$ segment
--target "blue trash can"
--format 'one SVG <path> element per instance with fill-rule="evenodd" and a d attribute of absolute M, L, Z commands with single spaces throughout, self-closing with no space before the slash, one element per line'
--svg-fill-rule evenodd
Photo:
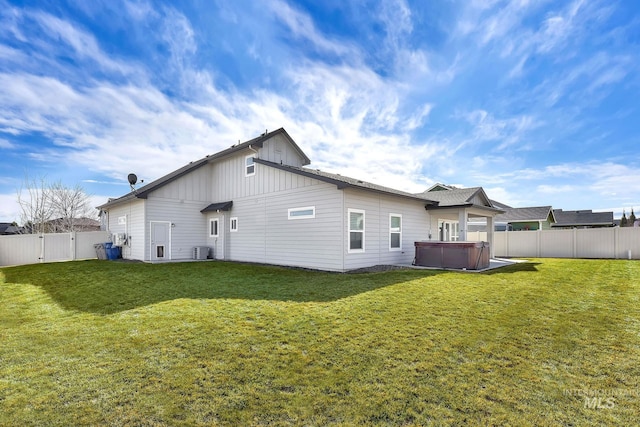
<path fill-rule="evenodd" d="M 115 259 L 114 251 L 113 250 L 113 246 L 112 242 L 105 242 L 104 245 L 107 257 L 108 260 L 112 260 Z"/>

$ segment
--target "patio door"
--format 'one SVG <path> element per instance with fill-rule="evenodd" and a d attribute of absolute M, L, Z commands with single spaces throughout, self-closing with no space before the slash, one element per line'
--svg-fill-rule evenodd
<path fill-rule="evenodd" d="M 150 259 L 153 261 L 171 260 L 170 248 L 171 228 L 171 223 L 163 221 L 150 221 L 150 235 L 151 239 L 150 244 Z"/>
<path fill-rule="evenodd" d="M 455 221 L 440 221 L 440 241 L 458 241 L 459 237 L 459 223 Z"/>

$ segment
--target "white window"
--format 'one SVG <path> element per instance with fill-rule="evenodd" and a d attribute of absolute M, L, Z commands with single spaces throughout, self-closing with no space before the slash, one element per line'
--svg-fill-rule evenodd
<path fill-rule="evenodd" d="M 216 217 L 216 219 L 210 219 L 209 224 L 209 236 L 212 237 L 218 237 L 219 235 L 219 221 Z"/>
<path fill-rule="evenodd" d="M 348 227 L 349 237 L 348 252 L 364 252 L 365 248 L 365 212 L 361 210 L 348 209 Z"/>
<path fill-rule="evenodd" d="M 288 220 L 306 219 L 310 219 L 315 218 L 315 206 L 309 206 L 311 207 L 306 207 L 294 208 L 288 209 Z"/>
<path fill-rule="evenodd" d="M 230 232 L 237 232 L 238 230 L 238 221 L 237 217 L 233 217 L 231 218 L 230 219 Z"/>
<path fill-rule="evenodd" d="M 245 176 L 251 176 L 255 175 L 255 164 L 253 155 L 252 155 L 245 157 Z"/>
<path fill-rule="evenodd" d="M 392 251 L 398 251 L 402 249 L 402 216 L 398 214 L 390 214 L 389 221 L 389 228 L 390 244 L 389 249 Z"/>

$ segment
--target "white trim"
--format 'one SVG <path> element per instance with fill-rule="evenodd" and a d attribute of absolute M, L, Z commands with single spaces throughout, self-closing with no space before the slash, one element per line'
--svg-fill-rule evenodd
<path fill-rule="evenodd" d="M 220 223 L 219 218 L 209 218 L 208 229 L 208 236 L 211 237 L 219 237 L 220 233 Z M 215 230 L 217 232 L 214 234 L 212 230 L 212 224 L 214 221 L 216 224 Z"/>
<path fill-rule="evenodd" d="M 247 159 L 251 158 L 252 159 L 256 158 L 254 154 L 245 157 L 244 165 L 245 171 L 245 177 L 253 176 L 255 175 L 256 165 L 255 161 L 252 161 L 251 165 L 247 164 Z M 251 172 L 249 172 L 250 167 L 251 168 Z"/>
<path fill-rule="evenodd" d="M 365 212 L 364 210 L 354 209 L 349 208 L 347 218 L 347 247 L 348 253 L 361 253 L 365 252 L 365 241 L 366 221 Z M 362 230 L 351 230 L 351 213 L 362 214 Z M 362 233 L 362 248 L 358 248 L 354 249 L 351 248 L 351 232 L 358 233 Z"/>
<path fill-rule="evenodd" d="M 288 220 L 292 220 L 311 219 L 315 218 L 315 206 L 310 206 L 306 207 L 292 208 L 288 209 L 288 217 L 287 215 Z M 306 211 L 311 211 L 310 214 L 301 214 Z M 295 212 L 302 213 L 299 215 L 292 215 L 292 213 L 297 213 Z"/>
<path fill-rule="evenodd" d="M 230 232 L 237 232 L 238 230 L 238 218 L 236 217 L 231 217 L 230 220 Z"/>
<path fill-rule="evenodd" d="M 402 214 L 389 213 L 389 251 L 402 251 L 402 240 L 403 235 L 402 230 Z M 392 241 L 391 236 L 394 234 L 399 234 L 399 247 L 392 247 L 391 245 Z M 391 222 L 393 217 L 397 217 L 400 218 L 400 228 L 393 228 Z"/>

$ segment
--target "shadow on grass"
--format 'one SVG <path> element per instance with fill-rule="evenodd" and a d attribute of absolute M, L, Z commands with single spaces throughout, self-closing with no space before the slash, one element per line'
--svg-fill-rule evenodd
<path fill-rule="evenodd" d="M 159 264 L 129 263 L 92 260 L 11 267 L 3 269 L 6 282 L 30 284 L 40 287 L 65 309 L 102 314 L 109 314 L 157 303 L 181 298 L 194 299 L 224 299 L 267 300 L 301 302 L 329 302 L 381 288 L 389 285 L 419 278 L 432 276 L 441 272 L 431 271 L 399 270 L 381 273 L 357 274 L 343 274 L 228 262 L 194 262 Z"/>
<path fill-rule="evenodd" d="M 174 299 L 223 299 L 266 300 L 300 302 L 330 302 L 395 284 L 445 273 L 440 270 L 420 270 L 404 269 L 375 273 L 343 274 L 228 262 L 194 262 L 159 264 L 131 263 L 92 260 L 11 267 L 2 269 L 7 283 L 30 284 L 41 288 L 64 309 L 101 314 L 111 314 Z M 504 272 L 525 271 L 533 267 L 527 264 L 520 264 L 499 269 Z"/>
<path fill-rule="evenodd" d="M 525 272 L 538 272 L 537 266 L 542 263 L 536 262 L 527 261 L 525 262 L 520 262 L 499 267 L 495 269 L 484 271 L 479 274 L 487 275 L 502 274 L 508 273 Z"/>

